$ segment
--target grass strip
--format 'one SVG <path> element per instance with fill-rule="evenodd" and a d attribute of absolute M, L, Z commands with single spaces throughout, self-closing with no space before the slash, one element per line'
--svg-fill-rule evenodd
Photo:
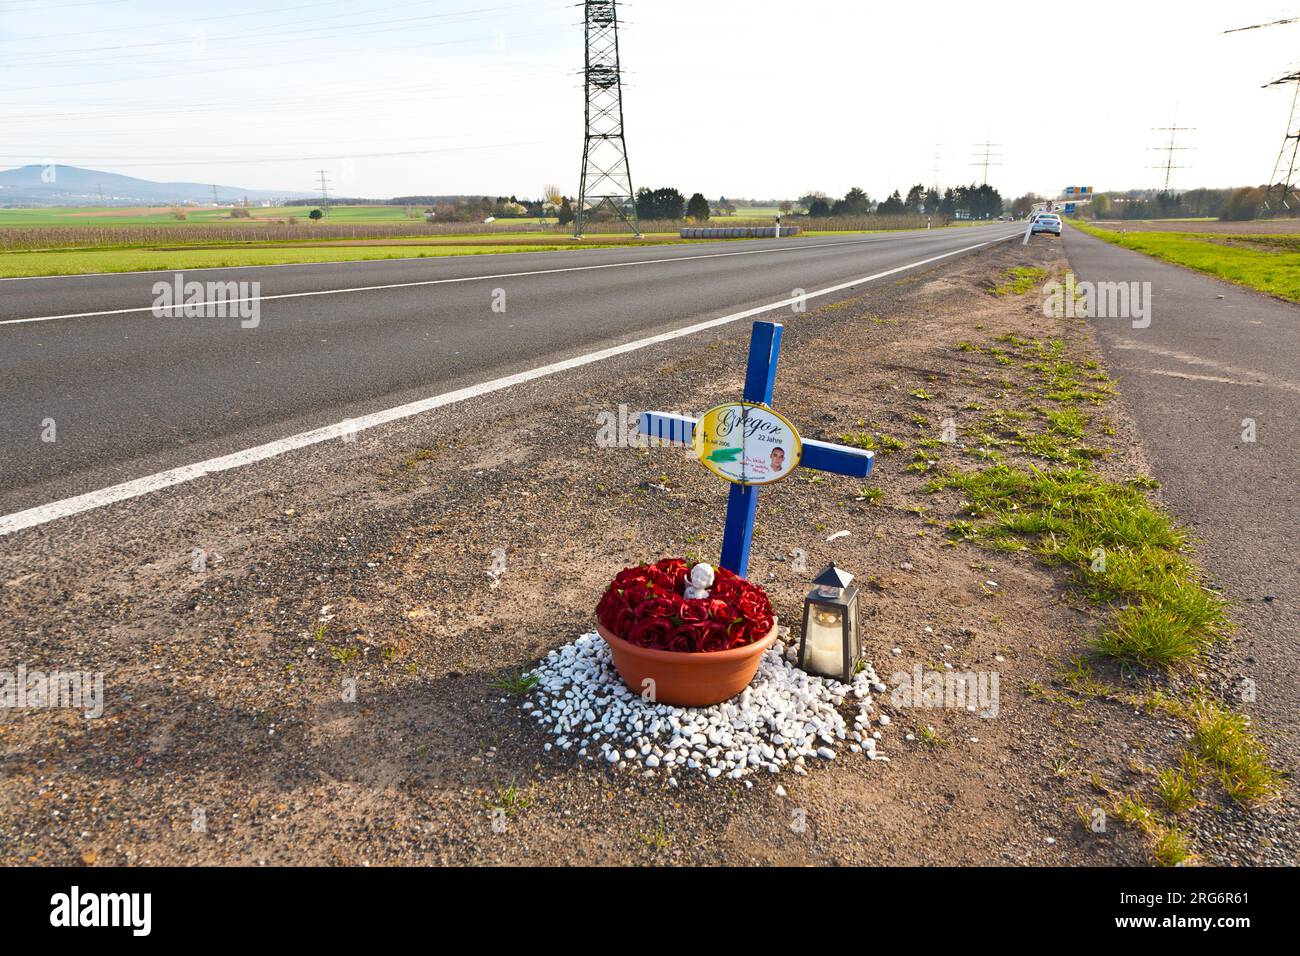
<path fill-rule="evenodd" d="M 1248 245 L 1223 243 L 1224 238 L 1237 239 L 1242 237 L 1176 232 L 1134 231 L 1125 233 L 1075 222 L 1073 226 L 1088 234 L 1120 246 L 1189 268 L 1293 302 L 1300 302 L 1300 250 L 1293 251 L 1277 244 L 1253 241 Z"/>

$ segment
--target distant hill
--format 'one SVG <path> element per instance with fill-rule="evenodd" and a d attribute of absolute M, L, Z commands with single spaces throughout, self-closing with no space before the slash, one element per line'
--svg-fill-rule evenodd
<path fill-rule="evenodd" d="M 104 204 L 118 206 L 141 205 L 164 205 L 188 203 L 211 203 L 213 199 L 213 184 L 181 182 L 160 183 L 114 173 L 71 166 L 29 165 L 0 172 L 0 206 L 79 206 Z M 231 204 L 247 196 L 250 201 L 299 199 L 311 197 L 311 193 L 251 189 L 217 184 L 218 201 Z"/>

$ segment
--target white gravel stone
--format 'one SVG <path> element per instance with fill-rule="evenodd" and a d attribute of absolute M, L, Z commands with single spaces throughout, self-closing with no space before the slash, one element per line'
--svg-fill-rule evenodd
<path fill-rule="evenodd" d="M 600 742 L 600 751 L 611 765 L 627 760 L 633 769 L 676 768 L 698 771 L 711 778 L 741 779 L 755 773 L 788 770 L 804 775 L 804 757 L 834 760 L 837 746 L 857 744 L 875 706 L 870 694 L 886 691 L 870 664 L 865 664 L 850 684 L 808 674 L 793 665 L 780 641 L 764 654 L 752 684 L 735 699 L 708 708 L 681 708 L 644 701 L 625 686 L 614 667 L 607 647 L 597 634 L 587 634 L 547 655 L 531 673 L 537 680 L 526 709 L 552 737 Z M 882 727 L 889 719 L 881 714 Z"/>

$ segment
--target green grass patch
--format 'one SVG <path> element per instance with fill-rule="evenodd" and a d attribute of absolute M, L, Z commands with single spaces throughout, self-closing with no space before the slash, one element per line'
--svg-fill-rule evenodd
<path fill-rule="evenodd" d="M 1092 600 L 1113 604 L 1117 612 L 1094 644 L 1098 651 L 1127 665 L 1166 669 L 1190 663 L 1229 630 L 1223 601 L 1205 588 L 1195 567 L 1185 554 L 1187 534 L 1133 485 L 1106 482 L 1083 466 L 1027 470 L 1001 465 L 975 472 L 950 472 L 928 483 L 927 491 L 957 490 L 966 496 L 965 509 L 975 525 L 975 536 L 1001 550 L 1027 547 L 1049 564 L 1070 568 L 1075 586 Z"/>
<path fill-rule="evenodd" d="M 491 683 L 492 687 L 517 696 L 522 696 L 532 691 L 537 685 L 539 678 L 535 675 L 526 671 L 522 671 L 516 674 L 509 675 Z"/>
<path fill-rule="evenodd" d="M 1282 775 L 1270 766 L 1265 746 L 1251 731 L 1249 717 L 1230 709 L 1207 695 L 1201 695 L 1182 707 L 1183 713 L 1193 724 L 1193 742 L 1199 755 L 1233 800 L 1247 806 L 1259 804 L 1277 796 L 1281 791 Z"/>
<path fill-rule="evenodd" d="M 1196 862 L 1186 837 L 1176 826 L 1166 824 L 1143 798 L 1136 796 L 1125 796 L 1116 801 L 1111 808 L 1111 814 L 1127 827 L 1143 834 L 1149 842 L 1154 860 L 1157 865 L 1167 867 L 1186 865 Z"/>
<path fill-rule="evenodd" d="M 1222 279 L 1295 302 L 1300 302 L 1300 249 L 1286 242 L 1264 242 L 1265 237 L 1254 236 L 1246 243 L 1238 242 L 1242 237 L 1181 232 L 1132 231 L 1124 234 L 1090 225 L 1074 224 L 1083 231 L 1117 245 L 1215 276 Z"/>
<path fill-rule="evenodd" d="M 499 786 L 495 795 L 487 804 L 490 810 L 502 812 L 507 816 L 513 816 L 520 811 L 529 808 L 533 802 L 533 796 L 531 790 L 527 791 L 522 790 L 516 785 L 512 783 L 507 786 Z"/>
<path fill-rule="evenodd" d="M 1198 777 L 1187 773 L 1182 767 L 1170 767 L 1156 774 L 1155 792 L 1166 812 L 1176 816 L 1189 812 L 1198 804 L 1197 791 Z"/>
<path fill-rule="evenodd" d="M 867 450 L 878 451 L 883 453 L 908 449 L 908 443 L 894 436 L 874 432 L 862 431 L 845 433 L 839 436 L 840 443 Z"/>
<path fill-rule="evenodd" d="M 1035 287 L 1039 281 L 1047 276 L 1047 270 L 1037 267 L 1014 267 L 1004 271 L 1004 281 L 990 290 L 991 294 L 998 296 L 1015 295 L 1023 295 Z"/>
<path fill-rule="evenodd" d="M 862 499 L 873 505 L 877 503 L 885 497 L 885 490 L 878 486 L 865 486 L 859 489 L 857 497 Z"/>

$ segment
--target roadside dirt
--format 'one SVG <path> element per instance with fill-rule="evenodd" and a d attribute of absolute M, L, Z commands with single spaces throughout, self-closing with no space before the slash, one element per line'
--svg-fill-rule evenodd
<path fill-rule="evenodd" d="M 999 356 L 999 336 L 1063 340 L 1079 365 L 1100 358 L 1083 322 L 1043 318 L 1041 293 L 991 295 L 1012 266 L 1065 270 L 1059 243 L 1008 244 L 801 315 L 788 315 L 774 405 L 812 438 L 879 432 L 909 447 L 882 453 L 868 482 L 802 473 L 762 493 L 750 578 L 766 586 L 782 619 L 795 619 L 810 575 L 831 558 L 867 583 L 866 650 L 883 680 L 914 667 L 998 672 L 999 716 L 884 704 L 893 721 L 880 746 L 890 763 L 847 757 L 798 777 L 785 773 L 744 785 L 683 777 L 679 788 L 550 751 L 514 697 L 492 685 L 592 627 L 594 606 L 607 581 L 625 565 L 687 551 L 717 555 L 726 488 L 678 450 L 599 446 L 602 415 L 652 408 L 697 413 L 740 392 L 748 325 L 730 327 L 481 402 L 269 466 L 270 470 L 11 540 L 0 557 L 0 660 L 105 672 L 106 714 L 95 721 L 64 711 L 0 712 L 0 861 L 9 864 L 315 863 L 338 864 L 1143 864 L 1150 858 L 1143 838 L 1114 822 L 1097 834 L 1079 820 L 1115 792 L 1141 791 L 1184 741 L 1182 725 L 1110 700 L 1081 700 L 1061 690 L 1063 663 L 1084 650 L 1102 615 L 1027 554 L 987 553 L 944 534 L 961 502 L 922 489 L 942 465 L 978 466 L 962 447 L 931 445 L 948 417 L 960 427 L 992 410 L 1032 412 L 1032 374 Z M 1215 841 L 1244 812 L 1220 803 L 1198 812 L 1194 849 L 1214 862 L 1294 862 L 1295 845 Z M 1110 451 L 1098 468 L 1116 480 L 1148 472 L 1121 400 L 1087 408 L 1090 443 Z M 508 809 L 506 832 L 491 829 L 492 806 Z M 507 562 L 494 587 L 488 572 L 499 548 Z M 792 571 L 793 550 L 806 552 L 808 572 Z M 194 571 L 194 549 L 203 549 L 207 570 Z"/>

